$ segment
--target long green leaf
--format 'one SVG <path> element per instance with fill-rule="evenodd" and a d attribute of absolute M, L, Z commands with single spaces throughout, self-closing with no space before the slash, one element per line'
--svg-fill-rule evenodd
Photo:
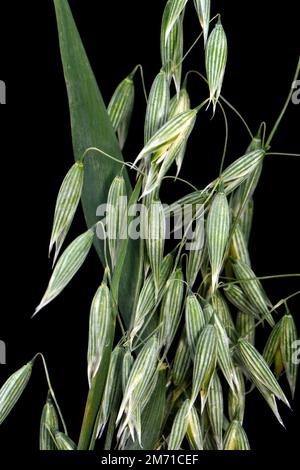
<path fill-rule="evenodd" d="M 74 155 L 76 160 L 80 159 L 87 148 L 96 147 L 123 162 L 122 154 L 94 75 L 88 60 L 67 0 L 54 0 L 59 35 L 60 49 L 69 101 Z M 97 222 L 96 211 L 98 206 L 106 202 L 109 187 L 114 177 L 120 173 L 121 165 L 98 152 L 91 152 L 86 156 L 84 184 L 82 196 L 83 209 L 88 228 Z M 129 295 L 136 287 L 138 252 L 135 248 L 135 243 L 131 240 L 128 246 L 126 267 L 123 271 L 120 289 L 120 308 L 126 322 L 129 322 L 134 295 Z M 104 262 L 104 251 L 103 241 L 95 238 L 94 243 L 99 256 Z M 125 168 L 123 172 L 126 184 L 128 197 L 130 197 L 131 187 Z"/>

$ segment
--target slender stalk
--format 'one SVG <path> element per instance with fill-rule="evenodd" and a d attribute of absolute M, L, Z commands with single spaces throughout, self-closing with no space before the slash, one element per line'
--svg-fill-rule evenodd
<path fill-rule="evenodd" d="M 148 99 L 145 83 L 144 77 L 143 68 L 141 64 L 138 64 L 133 70 L 131 74 L 132 78 L 133 77 L 138 69 L 140 70 L 140 74 L 141 78 L 143 91 L 146 103 L 147 105 Z"/>
<path fill-rule="evenodd" d="M 249 127 L 246 121 L 237 109 L 236 109 L 221 93 L 220 98 L 239 118 L 244 125 L 251 139 L 251 141 L 254 137 L 254 136 Z M 198 75 L 201 79 L 207 83 L 208 83 L 208 81 L 205 76 L 198 71 L 196 70 L 191 70 L 187 72 L 187 73 L 184 80 L 184 84 L 187 80 L 188 76 L 192 73 Z"/>
<path fill-rule="evenodd" d="M 266 155 L 283 156 L 296 157 L 300 157 L 300 154 L 292 153 L 276 152 L 271 152 L 269 153 L 270 152 L 266 153 Z"/>
<path fill-rule="evenodd" d="M 288 106 L 291 100 L 292 96 L 294 90 L 293 85 L 297 78 L 300 72 L 300 55 L 299 57 L 294 78 L 291 85 L 290 91 L 284 105 L 282 110 L 278 118 L 275 123 L 273 128 L 268 138 L 266 144 L 266 148 L 268 149 L 269 148 L 273 138 L 280 124 L 282 119 L 284 116 Z"/>
<path fill-rule="evenodd" d="M 50 379 L 50 378 L 46 362 L 44 357 L 42 353 L 37 353 L 34 359 L 39 356 L 42 360 L 43 365 L 47 382 L 49 389 L 50 392 L 58 412 L 64 431 L 65 434 L 68 435 L 68 433 L 66 425 L 61 411 L 54 392 Z"/>
<path fill-rule="evenodd" d="M 228 122 L 225 110 L 224 109 L 220 102 L 218 102 L 218 104 L 220 107 L 224 118 L 225 130 L 225 136 L 224 147 L 221 161 L 219 173 L 219 177 L 221 176 L 223 169 L 225 159 L 227 150 L 228 142 L 229 131 Z"/>
<path fill-rule="evenodd" d="M 90 390 L 89 390 L 81 429 L 78 446 L 78 450 L 88 450 L 90 446 L 93 446 L 93 442 L 92 438 L 95 440 L 94 428 L 99 409 L 105 386 L 109 363 L 114 337 L 115 324 L 116 314 L 111 327 L 110 341 L 106 348 L 100 365 L 96 374 L 93 379 Z"/>

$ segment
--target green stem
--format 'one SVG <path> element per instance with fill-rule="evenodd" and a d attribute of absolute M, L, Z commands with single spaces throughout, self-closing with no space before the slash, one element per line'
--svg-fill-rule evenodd
<path fill-rule="evenodd" d="M 297 291 L 285 298 L 280 300 L 270 311 L 270 313 L 275 310 L 283 304 L 286 304 L 287 301 L 296 296 L 300 294 L 300 291 Z"/>
<path fill-rule="evenodd" d="M 93 448 L 95 440 L 95 425 L 106 381 L 109 364 L 109 359 L 111 354 L 114 338 L 116 319 L 118 315 L 118 300 L 119 286 L 124 262 L 126 255 L 128 243 L 128 237 L 122 241 L 118 262 L 114 270 L 111 283 L 111 293 L 113 320 L 112 319 L 111 330 L 109 337 L 109 343 L 106 348 L 100 365 L 96 374 L 93 379 L 88 395 L 86 405 L 78 446 L 78 450 L 88 450 L 89 448 Z M 135 204 L 138 198 L 141 188 L 141 179 L 139 179 L 129 201 L 129 207 Z"/>
<path fill-rule="evenodd" d="M 192 184 L 186 180 L 177 176 L 169 175 L 167 175 L 162 178 L 163 179 L 172 179 L 176 181 L 182 182 L 186 184 L 194 190 L 194 191 L 199 192 L 201 191 Z"/>
<path fill-rule="evenodd" d="M 218 104 L 220 107 L 224 118 L 225 128 L 225 136 L 224 147 L 221 162 L 220 166 L 219 177 L 221 176 L 227 151 L 228 141 L 229 130 L 227 117 L 224 109 L 220 102 L 218 102 Z"/>
<path fill-rule="evenodd" d="M 137 167 L 130 162 L 125 162 L 120 160 L 116 157 L 115 157 L 100 149 L 96 147 L 88 147 L 90 148 L 86 149 L 81 158 L 81 161 L 83 161 L 87 154 L 92 151 L 97 152 L 102 154 L 108 158 L 118 163 L 123 167 L 126 166 L 130 168 L 131 169 L 133 169 L 138 173 L 144 176 L 146 176 L 146 174 L 144 173 Z"/>
<path fill-rule="evenodd" d="M 247 123 L 243 117 L 239 112 L 229 101 L 225 99 L 223 95 L 220 95 L 220 99 L 236 114 L 244 125 L 251 138 L 252 141 L 254 137 L 254 136 L 249 127 Z M 186 75 L 184 81 L 185 84 L 189 75 L 189 74 L 193 73 L 197 75 L 203 80 L 207 83 L 208 83 L 208 81 L 205 76 L 200 73 L 199 71 L 195 70 L 191 70 L 186 73 Z"/>
<path fill-rule="evenodd" d="M 291 85 L 290 91 L 287 98 L 282 110 L 278 118 L 275 123 L 275 124 L 267 140 L 266 145 L 267 150 L 270 146 L 272 140 L 279 126 L 281 121 L 284 116 L 288 106 L 291 100 L 294 90 L 293 85 L 297 78 L 299 74 L 300 70 L 300 55 L 299 57 L 294 78 Z"/>
<path fill-rule="evenodd" d="M 146 103 L 147 105 L 148 101 L 148 98 L 145 83 L 144 77 L 143 68 L 141 64 L 138 64 L 133 70 L 131 74 L 130 74 L 133 78 L 138 68 L 140 71 L 141 79 L 142 83 L 143 91 Z"/>
<path fill-rule="evenodd" d="M 265 154 L 267 155 L 282 156 L 299 157 L 300 157 L 300 154 L 292 153 L 276 152 L 271 152 L 269 153 L 269 152 Z"/>
<path fill-rule="evenodd" d="M 300 291 L 297 291 L 285 298 L 280 300 L 269 312 L 270 314 L 282 305 L 285 305 L 287 309 L 287 301 L 292 298 L 300 294 Z M 257 327 L 265 321 L 265 315 L 261 320 L 257 321 L 253 327 L 249 328 L 245 334 L 245 336 L 246 336 L 251 333 L 251 332 L 256 330 Z"/>
<path fill-rule="evenodd" d="M 93 440 L 95 437 L 94 428 L 106 382 L 109 364 L 109 359 L 111 354 L 114 336 L 116 314 L 114 318 L 111 325 L 111 331 L 109 343 L 105 349 L 102 360 L 97 372 L 92 381 L 91 388 L 89 389 L 80 436 L 78 446 L 78 450 L 87 450 L 94 445 Z"/>
<path fill-rule="evenodd" d="M 64 432 L 67 436 L 68 435 L 67 428 L 61 411 L 56 398 L 54 391 L 52 387 L 48 370 L 46 362 L 44 357 L 42 353 L 37 353 L 35 357 L 41 357 L 48 385 L 49 389 L 50 392 L 58 412 L 61 422 L 63 426 Z"/>
<path fill-rule="evenodd" d="M 223 287 L 225 285 L 236 284 L 238 284 L 243 282 L 247 282 L 253 280 L 261 280 L 276 279 L 283 278 L 300 277 L 300 274 L 298 273 L 294 273 L 296 274 L 284 274 L 268 276 L 263 276 L 251 278 L 243 279 L 239 280 L 235 280 L 235 278 L 231 278 L 223 276 L 219 278 L 226 279 L 234 279 L 234 281 L 231 281 L 226 283 L 222 283 Z"/>

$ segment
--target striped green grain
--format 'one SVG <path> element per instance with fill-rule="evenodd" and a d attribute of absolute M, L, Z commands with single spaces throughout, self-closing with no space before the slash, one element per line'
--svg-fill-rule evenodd
<path fill-rule="evenodd" d="M 144 138 L 145 146 L 154 134 L 164 125 L 167 120 L 168 116 L 170 100 L 170 94 L 169 85 L 166 72 L 161 70 L 156 77 L 152 85 L 149 96 L 147 106 L 145 119 Z"/>
<path fill-rule="evenodd" d="M 295 345 L 297 344 L 298 336 L 296 326 L 293 318 L 291 314 L 287 314 L 283 317 L 282 324 L 282 335 L 280 343 L 280 348 L 284 366 L 286 373 L 292 396 L 294 397 L 297 379 L 298 366 L 297 361 L 295 358 Z"/>
<path fill-rule="evenodd" d="M 163 206 L 160 201 L 156 199 L 151 201 L 150 206 L 148 212 L 148 230 L 146 242 L 147 251 L 151 268 L 153 273 L 154 278 L 155 290 L 155 297 L 157 300 L 159 291 L 160 283 L 161 268 L 163 257 L 165 240 L 166 228 L 166 224 Z"/>
<path fill-rule="evenodd" d="M 172 427 L 170 435 L 168 439 L 168 450 L 180 450 L 183 440 L 187 432 L 188 427 L 189 423 L 189 418 L 188 420 L 191 404 L 190 399 L 186 399 L 183 403 L 179 409 L 175 417 Z"/>
<path fill-rule="evenodd" d="M 186 334 L 186 330 L 184 329 L 178 344 L 176 351 L 171 373 L 173 382 L 175 386 L 180 386 L 184 384 L 188 379 L 190 374 L 191 364 L 192 363 L 191 359 L 190 350 L 187 339 Z"/>
<path fill-rule="evenodd" d="M 201 410 L 203 411 L 207 397 L 209 386 L 211 382 L 211 378 L 216 366 L 217 356 L 217 345 L 218 347 L 217 331 L 213 325 L 207 325 L 200 334 L 195 352 L 193 373 L 192 390 L 191 402 L 194 403 L 199 393 L 201 397 Z"/>
<path fill-rule="evenodd" d="M 223 421 L 224 407 L 223 392 L 221 383 L 216 371 L 214 373 L 212 379 L 211 385 L 209 390 L 207 404 L 208 409 L 208 413 L 213 435 L 218 449 L 221 450 L 223 446 Z"/>
<path fill-rule="evenodd" d="M 194 0 L 194 4 L 197 12 L 201 27 L 202 27 L 203 31 L 204 43 L 204 47 L 206 44 L 208 35 L 210 18 L 211 2 L 210 0 Z"/>
<path fill-rule="evenodd" d="M 197 411 L 195 407 L 193 405 L 190 409 L 190 412 L 188 416 L 188 421 L 187 436 L 190 447 L 193 450 L 203 450 L 203 439 L 201 425 L 199 416 Z"/>
<path fill-rule="evenodd" d="M 238 344 L 238 349 L 242 360 L 249 374 L 253 377 L 279 399 L 283 401 L 287 406 L 290 406 L 288 401 L 285 395 L 265 360 L 262 355 L 258 352 L 254 346 L 245 339 L 239 339 Z"/>
<path fill-rule="evenodd" d="M 43 409 L 41 419 L 40 425 L 39 448 L 41 450 L 56 450 L 56 446 L 53 440 L 49 431 L 49 427 L 50 429 L 59 430 L 59 422 L 55 407 L 53 403 L 49 394 L 47 401 Z"/>
<path fill-rule="evenodd" d="M 82 162 L 76 162 L 71 168 L 64 179 L 59 192 L 56 203 L 53 225 L 49 248 L 49 256 L 55 243 L 56 247 L 54 261 L 55 261 L 59 253 L 61 247 L 70 227 L 80 200 L 83 185 L 84 171 L 84 166 Z"/>
<path fill-rule="evenodd" d="M 126 231 L 127 227 L 127 198 L 125 182 L 123 177 L 117 176 L 113 180 L 109 190 L 107 202 L 108 208 L 106 220 L 107 227 L 108 245 L 112 267 L 114 269 L 117 260 L 122 239 L 125 239 L 127 235 Z"/>
<path fill-rule="evenodd" d="M 113 317 L 111 307 L 110 292 L 108 286 L 103 282 L 98 289 L 93 299 L 90 311 L 88 348 L 87 360 L 88 368 L 88 378 L 90 388 L 94 377 L 97 373 L 106 347 L 111 330 L 111 325 Z"/>
<path fill-rule="evenodd" d="M 119 141 L 121 149 L 122 149 L 126 141 L 129 129 L 134 103 L 135 92 L 133 78 L 133 74 L 131 74 L 121 81 L 121 82 L 116 89 L 108 105 L 107 110 L 109 116 L 113 127 L 118 136 Z"/>
<path fill-rule="evenodd" d="M 247 435 L 244 430 L 239 421 L 232 421 L 228 429 L 224 438 L 224 450 L 234 450 L 241 451 L 250 450 L 250 446 Z"/>
<path fill-rule="evenodd" d="M 68 246 L 59 259 L 55 267 L 46 291 L 40 303 L 36 309 L 34 315 L 36 314 L 56 297 L 59 295 L 80 268 L 87 256 L 93 242 L 94 234 L 93 230 L 90 229 L 78 237 Z"/>
<path fill-rule="evenodd" d="M 232 389 L 229 389 L 228 398 L 228 411 L 229 417 L 231 421 L 235 420 L 239 421 L 241 425 L 243 424 L 245 408 L 245 401 L 246 397 L 245 390 L 245 383 L 243 374 L 240 368 L 236 367 L 235 371 L 236 375 L 236 389 L 233 393 Z"/>
<path fill-rule="evenodd" d="M 178 268 L 170 277 L 166 285 L 166 293 L 162 302 L 160 316 L 160 327 L 159 342 L 161 347 L 165 345 L 165 351 L 167 351 L 171 345 L 179 325 L 182 309 L 182 303 L 184 292 L 183 276 L 182 269 Z"/>
<path fill-rule="evenodd" d="M 234 260 L 233 267 L 236 278 L 240 281 L 241 288 L 244 292 L 250 301 L 258 310 L 261 314 L 264 319 L 272 326 L 274 326 L 274 321 L 270 312 L 268 306 L 266 299 L 266 295 L 260 282 L 256 277 L 254 272 L 247 264 L 240 260 Z"/>
<path fill-rule="evenodd" d="M 230 227 L 230 219 L 229 208 L 226 196 L 223 192 L 218 192 L 215 196 L 208 214 L 206 229 L 208 250 L 212 274 L 212 293 L 214 292 L 217 286 L 219 277 L 223 264 L 223 259 L 228 240 Z"/>
<path fill-rule="evenodd" d="M 254 316 L 250 314 L 242 312 L 238 312 L 236 320 L 236 328 L 238 333 L 240 337 L 244 338 L 248 341 L 253 345 L 254 345 L 255 341 L 255 321 L 256 321 Z"/>
<path fill-rule="evenodd" d="M 19 399 L 27 385 L 30 378 L 32 370 L 33 362 L 31 361 L 11 375 L 8 379 L 3 385 L 0 390 L 0 426 L 9 414 Z"/>
<path fill-rule="evenodd" d="M 220 95 L 224 77 L 227 59 L 227 41 L 225 33 L 219 16 L 218 22 L 210 34 L 207 41 L 205 49 L 205 60 L 206 70 L 210 94 L 210 100 L 213 104 L 214 112 L 215 112 L 216 105 Z"/>

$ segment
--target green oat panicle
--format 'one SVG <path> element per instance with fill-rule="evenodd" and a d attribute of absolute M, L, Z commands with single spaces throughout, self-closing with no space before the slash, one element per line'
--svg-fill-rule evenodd
<path fill-rule="evenodd" d="M 41 353 L 11 376 L 0 389 L 0 424 L 4 421 L 22 394 L 30 378 L 35 358 L 41 355 L 49 391 L 41 416 L 39 442 L 41 450 L 93 450 L 96 445 L 107 450 L 248 450 L 246 401 L 249 393 L 256 388 L 282 426 L 277 401 L 289 404 L 280 382 L 286 377 L 293 398 L 298 370 L 296 362 L 298 336 L 295 323 L 286 303 L 300 292 L 291 293 L 273 306 L 252 268 L 249 240 L 253 215 L 253 197 L 261 176 L 265 157 L 270 160 L 280 152 L 269 152 L 274 135 L 292 97 L 293 87 L 269 135 L 269 123 L 261 123 L 258 133 L 254 135 L 245 118 L 221 93 L 227 64 L 227 39 L 218 13 L 211 21 L 211 0 L 194 0 L 190 10 L 203 29 L 191 46 L 184 52 L 185 12 L 189 0 L 166 0 L 161 24 L 160 41 L 161 69 L 157 70 L 148 97 L 142 65 L 138 65 L 117 87 L 106 109 L 77 29 L 67 0 L 54 0 L 62 59 L 69 101 L 75 163 L 64 178 L 56 202 L 49 252 L 55 247 L 53 274 L 36 313 L 60 294 L 83 264 L 93 243 L 104 268 L 104 278 L 91 303 L 87 355 L 88 392 L 78 444 L 69 438 L 66 426 L 52 387 L 46 363 Z M 198 186 L 205 177 L 205 173 L 192 182 L 179 178 L 198 113 L 212 105 L 214 116 L 218 103 L 222 112 L 225 126 L 225 138 L 219 175 L 203 188 Z M 132 165 L 122 158 L 122 150 L 129 132 L 135 97 L 135 74 L 139 69 L 146 102 L 143 145 Z M 227 155 L 229 122 L 227 118 L 227 107 L 233 110 L 252 139 L 243 155 L 224 166 Z M 88 228 L 60 254 L 81 198 Z M 183 66 L 194 59 L 191 53 L 203 33 L 206 76 L 191 67 L 182 82 Z M 187 88 L 191 72 L 208 83 L 209 95 L 195 107 Z M 106 223 L 108 237 L 104 242 L 98 231 L 97 210 L 107 202 Z M 165 207 L 163 197 L 172 198 L 172 185 L 194 188 Z M 255 337 L 266 332 L 266 344 L 262 355 Z M 275 324 L 274 319 L 283 305 L 287 309 Z M 299 274 L 279 275 L 264 278 L 290 278 Z M 201 154 L 201 145 L 194 157 L 194 164 Z M 300 67 L 299 59 L 294 80 L 298 78 Z M 210 24 L 216 17 L 218 22 L 210 31 Z"/>
<path fill-rule="evenodd" d="M 215 114 L 216 105 L 220 95 L 224 77 L 227 59 L 227 39 L 219 16 L 218 22 L 210 34 L 205 47 L 205 58 L 206 70 L 210 94 L 210 103 L 213 102 L 213 111 Z"/>
<path fill-rule="evenodd" d="M 134 84 L 133 78 L 134 72 L 121 81 L 112 96 L 107 108 L 107 111 L 111 121 L 113 129 L 117 132 L 119 143 L 122 150 L 127 138 L 133 111 L 135 93 Z"/>
<path fill-rule="evenodd" d="M 81 162 L 76 162 L 71 168 L 64 179 L 59 191 L 56 203 L 53 225 L 49 248 L 49 257 L 54 245 L 56 246 L 54 258 L 54 264 L 60 251 L 73 219 L 81 197 L 84 175 L 84 164 Z"/>
<path fill-rule="evenodd" d="M 208 35 L 210 18 L 211 2 L 210 0 L 194 0 L 194 4 L 197 12 L 201 27 L 202 27 L 203 31 L 204 43 L 204 47 L 206 44 Z"/>
<path fill-rule="evenodd" d="M 51 394 L 49 392 L 46 403 L 43 409 L 41 418 L 40 427 L 40 444 L 39 446 L 40 450 L 56 450 L 56 446 L 50 433 L 49 429 L 59 430 L 59 422 L 57 413 L 54 405 L 51 398 Z"/>
<path fill-rule="evenodd" d="M 222 192 L 218 192 L 215 196 L 208 214 L 206 227 L 206 231 L 209 256 L 212 274 L 212 283 L 211 290 L 213 294 L 218 283 L 220 273 L 222 269 L 225 250 L 228 242 L 230 226 L 230 218 L 229 207 L 226 195 Z"/>
<path fill-rule="evenodd" d="M 9 414 L 19 399 L 27 385 L 31 376 L 33 361 L 31 361 L 25 365 L 10 376 L 7 381 L 3 384 L 0 390 L 0 426 Z"/>

